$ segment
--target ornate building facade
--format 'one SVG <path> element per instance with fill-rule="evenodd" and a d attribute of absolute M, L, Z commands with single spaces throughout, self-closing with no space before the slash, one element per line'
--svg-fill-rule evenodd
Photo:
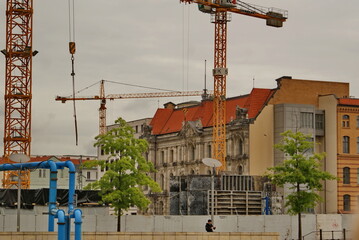
<path fill-rule="evenodd" d="M 359 99 L 347 98 L 339 98 L 337 108 L 337 128 L 338 132 L 337 141 L 338 144 L 337 149 L 338 154 L 337 165 L 337 170 L 339 179 L 337 196 L 338 200 L 338 212 L 343 213 L 357 213 L 359 209 Z"/>
<path fill-rule="evenodd" d="M 211 100 L 204 100 L 201 102 L 194 102 L 176 105 L 172 103 L 165 104 L 165 108 L 158 109 L 150 124 L 146 129 L 144 136 L 150 143 L 150 147 L 148 155 L 148 159 L 153 162 L 157 170 L 154 177 L 164 191 L 161 193 L 152 195 L 154 204 L 153 208 L 154 214 L 169 214 L 170 199 L 169 195 L 170 181 L 171 177 L 176 176 L 201 175 L 211 174 L 212 169 L 203 163 L 202 159 L 212 157 L 212 110 L 213 106 Z M 226 140 L 227 144 L 226 171 L 220 174 L 237 175 L 249 175 L 249 125 L 253 118 L 255 118 L 270 96 L 272 91 L 268 89 L 254 89 L 250 94 L 227 99 L 227 125 L 226 129 L 227 135 Z M 252 97 L 259 94 L 263 97 L 259 100 Z"/>

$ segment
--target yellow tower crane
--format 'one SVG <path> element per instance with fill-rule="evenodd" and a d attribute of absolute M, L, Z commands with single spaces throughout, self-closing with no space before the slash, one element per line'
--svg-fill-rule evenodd
<path fill-rule="evenodd" d="M 197 3 L 200 11 L 211 14 L 211 22 L 215 24 L 214 43 L 214 69 L 213 67 L 214 85 L 213 114 L 213 157 L 221 162 L 223 164 L 218 169 L 224 171 L 226 168 L 225 156 L 226 158 L 226 77 L 228 73 L 227 62 L 227 24 L 230 20 L 230 13 L 235 13 L 258 18 L 265 19 L 268 26 L 277 27 L 282 27 L 288 16 L 288 11 L 275 8 L 269 8 L 255 5 L 236 0 L 179 0 L 183 3 Z"/>
<path fill-rule="evenodd" d="M 163 92 L 141 93 L 137 93 L 115 94 L 111 94 L 105 95 L 104 80 L 101 80 L 100 87 L 100 94 L 93 96 L 75 96 L 77 97 L 69 96 L 70 97 L 57 96 L 55 100 L 64 103 L 67 101 L 90 100 L 97 100 L 101 101 L 99 111 L 99 134 L 106 134 L 106 100 L 124 99 L 143 98 L 149 98 L 170 97 L 174 97 L 195 96 L 199 96 L 203 95 L 203 91 L 173 91 Z M 206 90 L 206 94 L 211 94 L 214 92 Z"/>

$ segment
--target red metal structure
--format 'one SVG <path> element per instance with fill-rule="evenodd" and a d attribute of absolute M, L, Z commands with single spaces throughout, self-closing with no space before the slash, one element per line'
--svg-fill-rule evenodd
<path fill-rule="evenodd" d="M 240 14 L 263 19 L 266 19 L 268 26 L 278 27 L 282 27 L 283 23 L 287 18 L 287 11 L 273 8 L 268 8 L 246 3 L 236 0 L 180 0 L 181 2 L 188 3 L 197 3 L 200 11 L 212 14 L 212 21 L 215 25 L 214 48 L 214 66 L 213 73 L 214 79 L 213 130 L 213 158 L 219 160 L 223 165 L 218 169 L 224 171 L 226 168 L 226 110 L 225 106 L 226 96 L 226 78 L 228 71 L 226 64 L 227 54 L 227 22 L 230 21 L 230 16 L 228 12 Z"/>
<path fill-rule="evenodd" d="M 38 51 L 32 51 L 32 36 L 33 14 L 33 0 L 7 0 L 6 17 L 6 49 L 0 51 L 6 56 L 5 85 L 5 110 L 4 133 L 4 156 L 5 162 L 11 162 L 8 157 L 14 153 L 21 153 L 30 156 L 31 132 L 31 110 L 32 88 L 32 58 Z M 3 182 L 3 188 L 10 188 L 17 184 L 17 179 L 18 175 L 17 171 L 8 171 L 4 173 Z M 21 176 L 21 188 L 29 188 L 30 180 L 28 171 L 22 171 Z"/>

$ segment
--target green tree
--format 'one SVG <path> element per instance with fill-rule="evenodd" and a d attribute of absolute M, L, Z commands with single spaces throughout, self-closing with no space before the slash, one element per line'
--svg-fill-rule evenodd
<path fill-rule="evenodd" d="M 146 140 L 142 139 L 136 139 L 134 136 L 134 131 L 132 127 L 127 124 L 125 120 L 119 118 L 114 122 L 120 126 L 109 131 L 105 134 L 97 136 L 95 146 L 100 148 L 104 153 L 109 155 L 107 160 L 112 159 L 111 161 L 100 160 L 88 161 L 86 166 L 89 167 L 99 166 L 106 171 L 101 179 L 86 186 L 86 189 L 93 189 L 100 190 L 100 194 L 103 202 L 111 205 L 118 216 L 118 231 L 120 231 L 120 217 L 124 211 L 128 209 L 133 205 L 144 211 L 151 202 L 146 196 L 142 188 L 146 186 L 150 188 L 152 192 L 160 192 L 161 190 L 159 186 L 148 174 L 155 171 L 153 164 L 145 159 L 144 154 L 148 149 L 148 144 Z"/>
<path fill-rule="evenodd" d="M 275 145 L 275 148 L 280 150 L 285 154 L 286 158 L 283 163 L 269 169 L 270 173 L 267 174 L 272 183 L 280 187 L 284 187 L 285 185 L 289 185 L 289 187 L 293 192 L 286 197 L 286 202 L 285 206 L 288 207 L 288 213 L 292 215 L 298 215 L 298 239 L 302 239 L 302 229 L 301 214 L 311 208 L 314 208 L 322 199 L 318 193 L 318 192 L 323 190 L 323 180 L 335 180 L 336 177 L 327 172 L 320 170 L 321 162 L 326 155 L 323 153 L 311 153 L 311 151 L 314 147 L 314 143 L 309 140 L 312 136 L 297 132 L 287 131 L 281 134 L 283 138 L 280 144 Z"/>

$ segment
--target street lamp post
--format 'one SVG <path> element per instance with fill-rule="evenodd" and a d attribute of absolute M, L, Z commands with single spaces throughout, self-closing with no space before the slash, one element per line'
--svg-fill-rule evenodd
<path fill-rule="evenodd" d="M 218 160 L 211 158 L 206 158 L 202 159 L 202 161 L 205 165 L 210 167 L 212 168 L 211 181 L 211 219 L 213 225 L 214 223 L 214 179 L 216 168 L 222 166 L 222 163 Z"/>
<path fill-rule="evenodd" d="M 20 232 L 20 218 L 21 200 L 21 165 L 20 168 L 18 171 L 18 182 L 17 201 L 17 232 Z M 9 156 L 9 159 L 14 162 L 19 163 L 24 163 L 29 161 L 30 159 L 30 157 L 24 154 L 18 153 L 14 153 Z"/>
<path fill-rule="evenodd" d="M 18 171 L 18 183 L 17 200 L 17 232 L 20 232 L 20 217 L 21 201 L 21 166 L 20 169 Z"/>

